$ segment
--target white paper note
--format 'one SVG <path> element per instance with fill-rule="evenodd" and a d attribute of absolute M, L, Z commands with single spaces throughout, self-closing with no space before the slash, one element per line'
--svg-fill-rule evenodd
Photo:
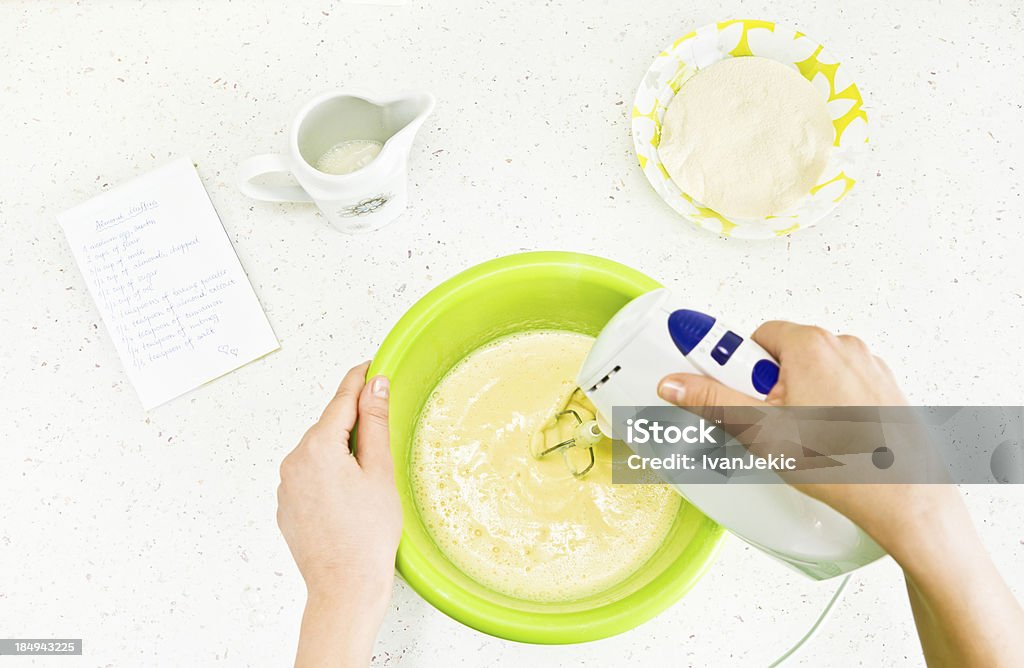
<path fill-rule="evenodd" d="M 163 403 L 277 349 L 279 345 L 190 159 L 180 159 L 98 196 L 57 216 L 73 253 L 129 377 L 147 410 Z"/>

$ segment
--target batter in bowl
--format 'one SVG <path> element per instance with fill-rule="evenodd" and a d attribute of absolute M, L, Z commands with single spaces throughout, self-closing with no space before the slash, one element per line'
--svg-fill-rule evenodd
<path fill-rule="evenodd" d="M 542 602 L 570 601 L 603 591 L 627 578 L 655 553 L 672 526 L 681 504 L 680 497 L 667 485 L 611 485 L 611 448 L 607 440 L 595 449 L 596 465 L 584 478 L 576 479 L 558 454 L 538 460 L 530 454 L 531 437 L 559 410 L 574 388 L 574 378 L 593 343 L 593 338 L 565 331 L 534 331 L 501 338 L 473 352 L 442 379 L 425 405 L 416 430 L 412 454 L 412 489 L 421 517 L 438 547 L 462 571 L 490 589 L 521 599 Z M 591 407 L 579 403 L 576 408 L 593 411 Z"/>

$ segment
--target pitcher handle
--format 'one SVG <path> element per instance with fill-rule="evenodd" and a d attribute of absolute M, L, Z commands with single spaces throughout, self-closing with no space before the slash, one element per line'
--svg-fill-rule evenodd
<path fill-rule="evenodd" d="M 254 184 L 252 180 L 257 177 L 272 173 L 290 173 L 291 169 L 287 157 L 276 154 L 260 154 L 244 160 L 238 165 L 237 176 L 238 187 L 244 195 L 257 200 L 272 202 L 309 202 L 313 201 L 309 194 L 298 185 L 271 186 Z"/>

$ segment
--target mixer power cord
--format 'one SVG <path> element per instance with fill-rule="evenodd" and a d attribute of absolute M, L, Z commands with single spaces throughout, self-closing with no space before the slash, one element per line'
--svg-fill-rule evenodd
<path fill-rule="evenodd" d="M 791 657 L 807 642 L 813 637 L 829 616 L 837 603 L 841 599 L 852 576 L 848 573 L 840 583 L 829 601 L 817 619 L 801 639 L 777 659 L 769 665 L 769 668 L 775 668 Z"/>

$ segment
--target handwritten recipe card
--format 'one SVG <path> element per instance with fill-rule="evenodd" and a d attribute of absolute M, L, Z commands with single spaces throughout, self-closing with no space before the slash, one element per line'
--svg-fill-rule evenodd
<path fill-rule="evenodd" d="M 181 158 L 57 216 L 129 377 L 147 410 L 163 403 L 277 349 L 279 345 L 197 173 L 189 159 Z"/>

